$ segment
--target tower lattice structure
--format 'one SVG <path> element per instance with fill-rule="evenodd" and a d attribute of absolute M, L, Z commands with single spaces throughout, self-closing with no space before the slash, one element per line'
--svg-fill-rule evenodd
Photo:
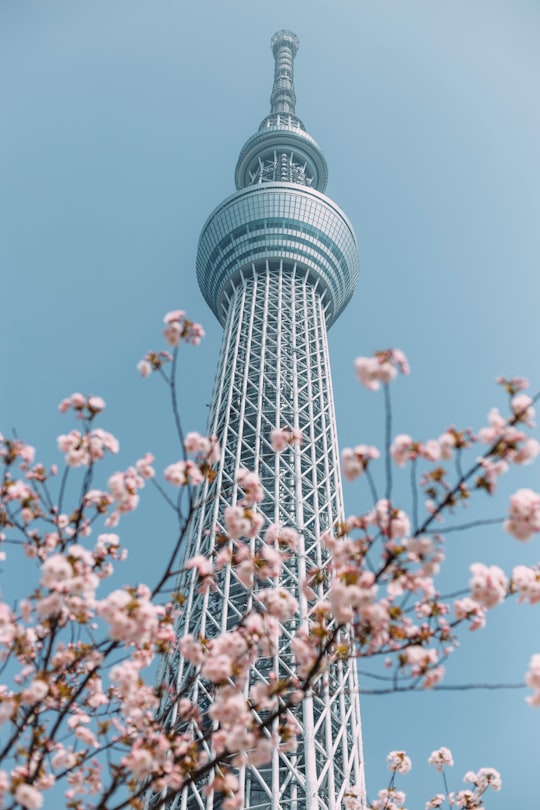
<path fill-rule="evenodd" d="M 299 534 L 298 550 L 286 561 L 280 582 L 296 596 L 301 606 L 298 618 L 284 626 L 278 654 L 253 666 L 253 679 L 266 679 L 271 670 L 284 679 L 294 673 L 290 642 L 294 629 L 304 621 L 309 609 L 298 584 L 311 568 L 325 566 L 325 553 L 318 538 L 344 516 L 327 337 L 327 331 L 348 303 L 358 281 L 358 257 L 353 227 L 338 206 L 323 193 L 327 182 L 327 165 L 321 150 L 295 113 L 293 62 L 300 42 L 291 31 L 279 31 L 270 41 L 276 63 L 270 113 L 240 151 L 235 176 L 237 191 L 216 208 L 202 229 L 197 258 L 197 273 L 201 291 L 224 331 L 207 432 L 218 436 L 223 451 L 215 479 L 207 484 L 185 539 L 185 556 L 214 554 L 225 507 L 243 499 L 235 479 L 239 467 L 259 473 L 265 496 L 259 507 L 267 522 L 293 527 Z M 362 741 L 355 662 L 343 661 L 332 667 L 296 711 L 302 728 L 296 753 L 275 752 L 270 764 L 240 770 L 245 810 L 337 810 L 349 785 L 363 786 Z M 195 574 L 182 584 L 186 598 L 180 632 L 212 638 L 237 624 L 253 598 L 230 568 L 213 591 L 199 593 Z M 205 794 L 204 786 L 192 785 L 170 802 L 155 804 L 170 810 L 215 810 L 220 798 Z M 270 432 L 278 425 L 301 430 L 302 442 L 276 455 L 271 445 Z M 190 684 L 190 697 L 204 709 L 212 701 L 202 678 Z M 169 669 L 178 689 L 189 680 L 189 666 L 179 658 Z"/>

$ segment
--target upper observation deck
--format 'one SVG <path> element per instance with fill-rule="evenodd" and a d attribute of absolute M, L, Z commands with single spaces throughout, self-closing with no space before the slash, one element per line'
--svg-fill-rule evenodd
<path fill-rule="evenodd" d="M 328 177 L 327 165 L 322 151 L 295 113 L 296 100 L 293 77 L 294 58 L 299 46 L 298 38 L 290 31 L 282 30 L 275 34 L 271 42 L 275 65 L 270 112 L 254 135 L 250 137 L 241 150 L 235 173 L 237 191 L 216 208 L 203 227 L 197 255 L 197 275 L 201 290 L 208 304 L 223 324 L 226 316 L 224 305 L 228 289 L 245 269 L 267 260 L 283 259 L 303 267 L 327 296 L 327 324 L 331 325 L 351 298 L 358 281 L 358 255 L 355 235 L 349 220 L 337 205 L 324 194 Z"/>

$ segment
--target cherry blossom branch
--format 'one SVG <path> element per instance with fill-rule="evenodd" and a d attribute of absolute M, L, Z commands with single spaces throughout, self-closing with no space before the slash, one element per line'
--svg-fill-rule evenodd
<path fill-rule="evenodd" d="M 391 399 L 390 394 L 389 385 L 386 381 L 383 385 L 385 412 L 385 453 L 386 485 L 386 498 L 389 503 L 391 502 L 392 486 L 392 462 L 391 453 L 392 431 L 392 418 Z"/>
<path fill-rule="evenodd" d="M 445 535 L 452 532 L 460 532 L 477 527 L 491 525 L 501 525 L 506 518 L 505 516 L 497 518 L 492 518 L 480 519 L 466 523 L 454 526 L 444 526 L 444 533 Z M 440 529 L 429 529 L 424 533 L 429 534 L 440 534 Z"/>
<path fill-rule="evenodd" d="M 482 684 L 464 684 L 456 685 L 438 684 L 432 687 L 430 691 L 452 691 L 493 690 L 491 691 L 502 690 L 513 690 L 525 688 L 525 683 L 491 684 L 484 683 Z M 413 692 L 419 690 L 419 684 L 414 684 L 403 686 L 393 686 L 386 689 L 369 689 L 359 688 L 359 694 L 364 695 L 386 695 L 404 692 Z"/>

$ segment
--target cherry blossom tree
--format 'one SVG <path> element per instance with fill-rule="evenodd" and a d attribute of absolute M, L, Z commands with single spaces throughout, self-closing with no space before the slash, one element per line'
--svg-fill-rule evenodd
<path fill-rule="evenodd" d="M 60 411 L 77 423 L 57 440 L 63 463 L 48 465 L 36 459 L 34 448 L 16 436 L 1 436 L 2 479 L 0 525 L 5 575 L 9 575 L 11 556 L 21 552 L 29 567 L 16 603 L 0 602 L 1 735 L 0 807 L 38 810 L 55 783 L 63 783 L 69 810 L 143 808 L 146 795 L 159 793 L 168 800 L 194 782 L 205 781 L 208 789 L 222 794 L 225 810 L 242 806 L 236 768 L 267 763 L 276 747 L 293 752 L 299 729 L 293 713 L 324 671 L 349 655 L 358 658 L 364 689 L 373 677 L 388 691 L 433 689 L 444 680 L 446 660 L 454 653 L 461 630 L 480 631 L 492 609 L 511 597 L 530 605 L 540 601 L 540 568 L 518 565 L 511 573 L 480 562 L 471 565 L 470 580 L 459 594 L 447 598 L 439 592 L 435 579 L 444 561 L 444 521 L 480 492 L 492 495 L 509 466 L 528 466 L 540 452 L 540 444 L 527 433 L 534 426 L 534 401 L 523 378 L 497 380 L 508 397 L 508 416 L 492 408 L 486 426 L 475 432 L 450 425 L 437 438 L 419 439 L 391 432 L 391 383 L 409 370 L 405 354 L 394 349 L 356 360 L 357 379 L 370 391 L 382 390 L 386 411 L 386 440 L 383 449 L 362 445 L 343 450 L 343 473 L 350 480 L 364 476 L 372 499 L 368 511 L 343 520 L 320 538 L 328 557 L 324 567 L 310 569 L 300 587 L 310 606 L 309 620 L 298 629 L 292 643 L 296 666 L 294 677 L 256 682 L 246 689 L 251 664 L 275 650 L 282 626 L 298 612 L 297 599 L 279 583 L 282 562 L 295 551 L 297 534 L 291 526 L 266 525 L 259 506 L 264 492 L 254 471 L 239 469 L 236 477 L 245 497 L 223 513 L 225 533 L 219 554 L 180 562 L 184 538 L 204 481 L 213 479 L 220 452 L 218 437 L 183 431 L 177 375 L 179 355 L 185 344 L 196 345 L 205 333 L 179 309 L 164 316 L 166 349 L 149 353 L 137 364 L 141 377 L 158 376 L 166 384 L 178 437 L 178 460 L 156 473 L 151 452 L 103 480 L 102 461 L 119 453 L 119 441 L 99 425 L 105 408 L 102 398 L 75 393 L 60 402 Z M 154 486 L 177 517 L 177 533 L 157 582 L 107 590 L 106 581 L 127 555 L 118 527 L 125 515 L 135 510 L 146 486 Z M 236 626 L 213 638 L 178 637 L 178 620 L 182 610 L 182 572 L 193 571 L 201 589 L 208 589 L 231 565 L 255 603 Z M 443 774 L 443 792 L 428 800 L 426 807 L 482 808 L 487 789 L 499 790 L 502 779 L 492 767 L 465 774 L 468 788 L 451 792 L 444 771 L 454 763 L 449 749 L 439 748 L 428 762 Z M 155 662 L 182 656 L 213 693 L 213 702 L 204 710 L 192 702 L 189 688 L 175 694 L 168 680 L 155 680 Z M 520 543 L 540 532 L 540 494 L 523 487 L 512 496 L 502 525 Z M 411 762 L 404 750 L 389 753 L 390 783 L 369 806 L 375 810 L 399 810 L 406 799 L 395 780 L 410 771 Z M 411 508 L 394 500 L 393 467 L 410 467 Z M 534 653 L 525 679 L 531 705 L 540 706 L 540 653 Z M 277 454 L 301 442 L 301 435 L 287 426 L 276 425 L 270 439 Z M 344 799 L 347 810 L 361 808 L 360 787 L 351 784 Z M 386 480 L 380 492 L 372 467 L 382 463 Z"/>

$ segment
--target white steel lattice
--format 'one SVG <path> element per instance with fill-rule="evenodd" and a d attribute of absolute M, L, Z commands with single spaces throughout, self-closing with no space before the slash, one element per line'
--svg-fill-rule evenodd
<path fill-rule="evenodd" d="M 224 508 L 242 498 L 234 479 L 239 466 L 258 472 L 266 495 L 260 507 L 267 521 L 294 527 L 300 534 L 299 550 L 286 562 L 280 582 L 293 592 L 301 604 L 300 624 L 305 616 L 306 606 L 297 583 L 309 568 L 325 564 L 319 535 L 342 517 L 342 498 L 325 321 L 325 299 L 304 269 L 293 263 L 268 261 L 245 270 L 229 292 L 228 313 L 210 419 L 210 432 L 218 435 L 224 452 L 215 481 L 207 488 L 187 539 L 186 554 L 212 555 Z M 241 774 L 246 808 L 333 810 L 339 807 L 346 787 L 363 784 L 361 737 L 355 666 L 347 662 L 332 667 L 297 714 L 303 730 L 295 755 L 276 753 L 269 766 L 245 768 Z M 227 570 L 215 591 L 200 595 L 194 575 L 186 582 L 187 598 L 181 632 L 212 637 L 235 625 L 251 602 L 243 585 L 236 580 L 234 570 Z M 290 644 L 294 623 L 286 625 L 275 660 L 263 659 L 253 668 L 253 678 L 264 679 L 271 669 L 281 678 L 292 674 Z M 270 431 L 278 424 L 301 429 L 303 442 L 277 455 L 270 445 Z M 206 796 L 201 787 L 193 786 L 170 805 L 170 810 L 178 808 L 213 810 L 213 796 Z M 193 697 L 203 707 L 211 699 L 200 679 L 193 686 Z M 180 660 L 174 668 L 177 688 L 189 680 L 189 671 Z"/>

